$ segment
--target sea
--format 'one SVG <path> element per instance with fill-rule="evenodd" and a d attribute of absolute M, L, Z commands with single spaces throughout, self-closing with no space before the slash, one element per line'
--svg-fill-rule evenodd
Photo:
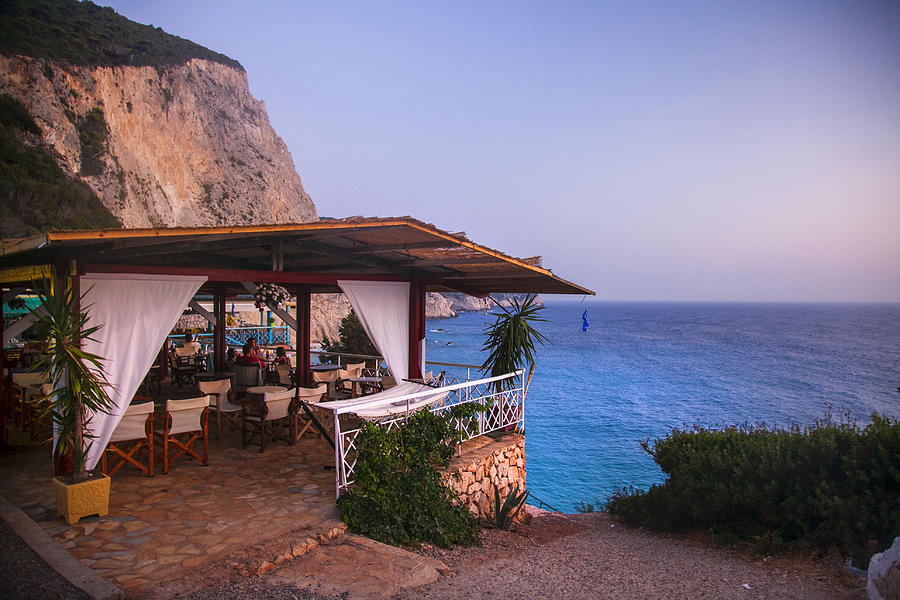
<path fill-rule="evenodd" d="M 863 426 L 876 413 L 900 419 L 900 304 L 626 303 L 547 298 L 537 329 L 551 341 L 538 349 L 535 374 L 525 402 L 527 481 L 533 500 L 571 514 L 581 502 L 600 505 L 615 488 L 631 485 L 644 489 L 665 479 L 663 474 L 639 442 L 664 436 L 669 430 L 697 425 L 709 427 L 762 423 L 780 427 L 812 425 L 818 420 L 849 418 Z M 457 318 L 427 320 L 427 361 L 481 364 L 487 354 L 482 351 L 485 327 L 495 319 L 490 313 L 463 313 Z M 449 375 L 465 376 L 465 369 L 446 368 Z M 583 315 L 586 310 L 589 327 L 583 332 Z M 446 367 L 428 367 L 438 372 Z"/>

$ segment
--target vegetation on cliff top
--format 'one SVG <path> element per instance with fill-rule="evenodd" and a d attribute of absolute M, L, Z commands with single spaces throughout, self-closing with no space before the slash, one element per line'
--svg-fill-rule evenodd
<path fill-rule="evenodd" d="M 25 144 L 25 136 L 39 136 L 40 130 L 22 103 L 6 94 L 0 96 L 0 237 L 23 237 L 52 230 L 69 229 L 90 229 L 122 226 L 86 184 L 64 173 L 47 149 Z"/>
<path fill-rule="evenodd" d="M 185 39 L 164 32 L 161 28 L 137 23 L 119 15 L 111 8 L 98 6 L 89 1 L 80 2 L 73 0 L 3 0 L 0 4 L 0 54 L 21 54 L 84 66 L 113 66 L 117 65 L 154 66 L 181 64 L 193 58 L 210 60 L 243 70 L 237 61 Z"/>

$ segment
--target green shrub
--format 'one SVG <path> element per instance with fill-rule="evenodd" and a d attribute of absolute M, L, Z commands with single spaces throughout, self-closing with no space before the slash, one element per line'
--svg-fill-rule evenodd
<path fill-rule="evenodd" d="M 377 356 L 379 352 L 367 335 L 355 312 L 352 308 L 350 313 L 342 319 L 338 331 L 340 340 L 332 342 L 325 337 L 322 341 L 322 351 L 348 354 L 371 355 Z"/>
<path fill-rule="evenodd" d="M 667 530 L 702 530 L 776 546 L 800 544 L 812 545 L 825 552 L 835 548 L 859 565 L 866 564 L 871 554 L 890 545 L 893 538 L 900 533 L 900 422 L 876 414 L 865 428 L 847 422 L 835 423 L 828 418 L 810 427 L 785 430 L 760 426 L 731 427 L 719 430 L 696 427 L 690 430 L 674 430 L 663 438 L 641 444 L 668 476 L 664 483 L 643 491 L 632 487 L 619 489 L 607 499 L 606 509 L 627 522 Z"/>
<path fill-rule="evenodd" d="M 453 424 L 454 419 L 472 418 L 479 409 L 474 405 L 468 404 L 455 407 L 440 417 L 426 410 L 415 414 L 402 426 L 388 430 L 367 422 L 356 439 L 357 457 L 353 485 L 336 502 L 341 516 L 351 530 L 389 544 L 408 545 L 424 542 L 447 548 L 456 545 L 479 545 L 477 520 L 458 501 L 458 495 L 442 483 L 439 469 L 447 466 L 454 452 L 458 434 Z"/>

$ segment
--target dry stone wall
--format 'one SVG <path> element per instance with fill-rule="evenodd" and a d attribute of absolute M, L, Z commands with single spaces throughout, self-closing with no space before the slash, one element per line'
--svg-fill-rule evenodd
<path fill-rule="evenodd" d="M 443 475 L 446 485 L 460 494 L 461 500 L 471 513 L 482 520 L 493 521 L 494 511 L 494 487 L 499 488 L 501 503 L 517 485 L 519 493 L 526 488 L 525 437 L 521 434 L 506 434 L 496 439 L 486 436 L 482 436 L 469 441 L 463 445 L 461 454 L 453 459 Z M 524 518 L 524 511 L 517 517 Z"/>

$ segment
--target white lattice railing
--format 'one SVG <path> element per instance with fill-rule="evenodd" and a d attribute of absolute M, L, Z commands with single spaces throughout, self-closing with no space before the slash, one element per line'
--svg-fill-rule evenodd
<path fill-rule="evenodd" d="M 374 421 L 378 426 L 390 429 L 400 425 L 409 417 L 409 408 L 429 397 L 437 397 L 427 408 L 438 415 L 455 406 L 468 403 L 476 403 L 489 407 L 470 419 L 457 419 L 456 428 L 463 433 L 461 442 L 494 431 L 509 428 L 523 429 L 525 416 L 524 395 L 525 390 L 524 371 L 520 370 L 509 374 L 444 386 L 406 395 L 360 402 L 351 406 L 343 406 L 332 410 L 334 426 L 336 484 L 337 496 L 352 484 L 357 456 L 355 444 L 362 427 L 356 426 L 346 430 L 342 429 L 341 416 L 363 410 L 369 414 L 381 408 L 394 414 Z M 497 391 L 495 382 L 513 380 L 501 391 Z M 407 407 L 402 414 L 397 414 L 398 409 L 403 410 L 403 406 Z M 328 406 L 319 404 L 322 409 Z"/>

